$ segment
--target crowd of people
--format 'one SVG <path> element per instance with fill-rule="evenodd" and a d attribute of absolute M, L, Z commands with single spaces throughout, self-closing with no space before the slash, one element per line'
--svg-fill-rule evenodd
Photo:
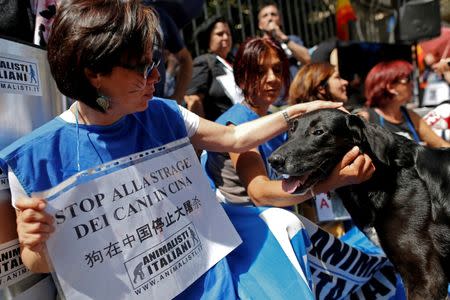
<path fill-rule="evenodd" d="M 283 207 L 290 211 L 297 205 L 342 186 L 364 182 L 374 173 L 374 167 L 369 156 L 355 148 L 348 152 L 334 170 L 331 176 L 300 195 L 290 194 L 280 177 L 268 164 L 269 155 L 287 139 L 287 133 L 294 119 L 309 111 L 324 108 L 345 109 L 348 82 L 339 76 L 338 67 L 328 62 L 311 62 L 310 54 L 298 36 L 284 34 L 281 16 L 275 3 L 271 2 L 260 6 L 257 24 L 263 35 L 247 38 L 233 54 L 233 25 L 223 17 L 212 18 L 198 30 L 197 36 L 205 53 L 192 59 L 169 17 L 136 0 L 123 1 L 61 0 L 47 45 L 48 59 L 52 75 L 61 93 L 75 100 L 69 109 L 39 129 L 1 151 L 0 157 L 7 165 L 12 201 L 17 213 L 17 227 L 23 263 L 33 272 L 48 273 L 53 271 L 44 245 L 55 230 L 55 220 L 46 210 L 48 200 L 30 196 L 54 187 L 79 172 L 122 157 L 164 145 L 187 137 L 194 148 L 204 153 L 200 157 L 204 171 L 221 202 L 242 214 L 255 207 Z M 439 137 L 414 111 L 405 107 L 413 96 L 412 65 L 406 61 L 380 62 L 369 73 L 365 81 L 366 106 L 356 112 L 368 121 L 377 123 L 391 131 L 432 147 L 449 147 L 450 143 Z M 237 228 L 244 242 L 230 254 L 229 267 L 233 275 L 252 277 L 252 268 L 242 272 L 243 257 L 254 255 L 248 249 L 251 240 L 246 236 L 251 228 Z M 218 266 L 212 268 L 179 295 L 180 299 L 208 298 L 206 289 L 198 288 L 212 283 L 210 274 L 217 272 Z M 174 87 L 164 94 L 165 71 L 163 57 L 164 50 L 170 57 L 167 62 L 178 64 Z M 337 237 L 345 233 L 345 227 L 340 222 L 321 225 Z M 273 276 L 272 288 L 281 298 L 287 287 L 281 277 Z M 450 60 L 443 60 L 433 66 L 437 73 L 450 72 Z M 307 217 L 316 221 L 313 203 L 303 210 Z M 278 262 L 266 263 L 264 272 L 275 274 Z M 221 293 L 242 296 L 236 287 L 230 287 Z M 301 289 L 299 282 L 289 282 L 289 290 Z M 276 104 L 282 103 L 282 109 L 270 110 Z M 236 213 L 227 210 L 232 220 Z M 221 285 L 218 278 L 214 285 Z"/>

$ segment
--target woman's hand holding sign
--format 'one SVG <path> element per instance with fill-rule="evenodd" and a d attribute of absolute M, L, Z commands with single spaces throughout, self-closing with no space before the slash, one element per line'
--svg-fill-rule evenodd
<path fill-rule="evenodd" d="M 54 232 L 54 218 L 44 211 L 47 204 L 44 199 L 36 198 L 22 198 L 17 200 L 16 205 L 17 211 L 16 209 L 17 218 L 16 218 L 18 234 L 21 250 L 21 255 L 25 265 L 30 266 L 27 262 L 39 262 L 39 264 L 29 268 L 35 272 L 49 272 L 50 268 L 45 257 L 45 243 L 48 239 L 51 233 Z M 36 259 L 36 257 L 40 257 L 42 259 Z"/>

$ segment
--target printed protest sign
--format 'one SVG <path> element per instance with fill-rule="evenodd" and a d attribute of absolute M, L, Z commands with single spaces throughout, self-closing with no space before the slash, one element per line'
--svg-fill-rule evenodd
<path fill-rule="evenodd" d="M 0 245 L 0 290 L 12 285 L 29 276 L 31 273 L 23 264 L 20 255 L 20 250 L 19 241 L 16 239 L 11 241 L 4 243 Z"/>
<path fill-rule="evenodd" d="M 20 249 L 19 242 L 17 238 L 16 219 L 15 211 L 11 204 L 11 198 L 6 170 L 5 166 L 0 166 L 0 290 L 4 289 L 31 275 L 29 271 L 23 264 L 20 255 Z"/>
<path fill-rule="evenodd" d="M 6 54 L 0 54 L 0 92 L 14 93 L 18 94 L 27 95 L 42 96 L 41 85 L 39 79 L 39 70 L 37 60 L 29 57 L 27 58 Z"/>
<path fill-rule="evenodd" d="M 48 212 L 55 217 L 56 231 L 47 242 L 47 248 L 57 279 L 66 299 L 170 299 L 177 295 L 236 247 L 241 241 L 230 221 L 216 200 L 202 171 L 194 150 L 186 138 L 156 149 L 146 151 L 114 161 L 70 178 L 44 195 L 49 201 Z"/>

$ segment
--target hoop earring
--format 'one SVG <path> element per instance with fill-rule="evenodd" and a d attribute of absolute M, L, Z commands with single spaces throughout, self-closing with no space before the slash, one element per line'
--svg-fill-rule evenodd
<path fill-rule="evenodd" d="M 98 98 L 97 96 L 96 102 L 104 111 L 105 112 L 109 109 L 110 105 L 110 98 L 109 98 L 106 96 L 99 93 Z"/>

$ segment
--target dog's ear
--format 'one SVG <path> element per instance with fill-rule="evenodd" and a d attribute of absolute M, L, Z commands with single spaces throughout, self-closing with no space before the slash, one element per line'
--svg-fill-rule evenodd
<path fill-rule="evenodd" d="M 347 127 L 351 130 L 355 144 L 360 147 L 360 150 L 368 154 L 373 159 L 377 159 L 381 162 L 387 165 L 390 165 L 390 162 L 388 153 L 389 145 L 391 145 L 393 141 L 393 137 L 380 127 L 374 124 L 369 123 L 365 121 L 360 117 L 356 115 L 349 114 L 347 117 Z"/>
<path fill-rule="evenodd" d="M 363 141 L 364 139 L 364 135 L 363 131 L 365 127 L 365 125 L 363 121 L 359 116 L 353 114 L 350 114 L 346 115 L 346 123 L 352 134 L 353 141 L 356 145 L 360 145 Z"/>

